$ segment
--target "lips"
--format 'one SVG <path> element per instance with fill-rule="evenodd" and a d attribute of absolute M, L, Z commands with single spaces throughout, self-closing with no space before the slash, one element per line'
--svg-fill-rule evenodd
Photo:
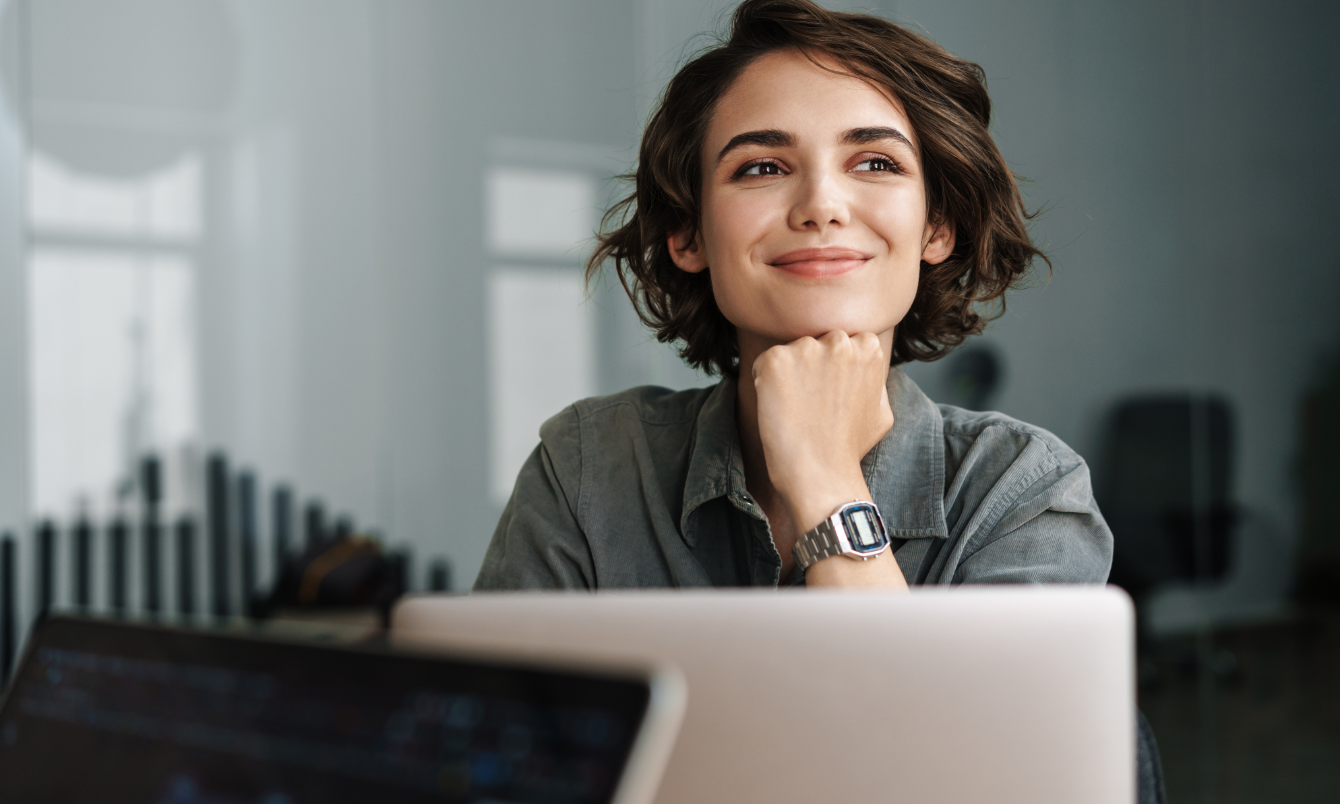
<path fill-rule="evenodd" d="M 858 270 L 873 256 L 854 249 L 836 247 L 808 248 L 791 251 L 769 261 L 769 265 L 797 276 L 808 278 L 829 278 L 843 275 Z"/>

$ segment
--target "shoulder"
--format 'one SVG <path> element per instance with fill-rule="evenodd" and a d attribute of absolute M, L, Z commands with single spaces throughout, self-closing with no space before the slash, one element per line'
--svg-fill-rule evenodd
<path fill-rule="evenodd" d="M 949 532 L 955 535 L 943 577 L 957 583 L 1006 582 L 1102 583 L 1111 563 L 1112 537 L 1094 499 L 1087 465 L 1073 449 L 1047 430 L 996 412 L 973 412 L 943 404 L 946 481 L 944 504 Z"/>
<path fill-rule="evenodd" d="M 698 415 L 714 387 L 677 391 L 655 386 L 639 386 L 612 395 L 579 400 L 545 422 L 540 429 L 541 445 L 566 485 L 594 470 L 603 475 L 637 463 L 640 444 L 645 444 L 653 462 L 660 466 L 666 459 L 685 458 L 695 430 Z"/>
<path fill-rule="evenodd" d="M 1024 422 L 999 412 L 989 411 L 973 411 L 940 403 L 939 408 L 943 423 L 947 462 L 951 465 L 959 464 L 973 453 L 991 453 L 991 465 L 1011 464 L 1021 459 L 1067 468 L 1083 463 L 1083 459 L 1061 439 L 1046 429 Z"/>
<path fill-rule="evenodd" d="M 581 399 L 545 422 L 540 431 L 542 441 L 559 440 L 576 434 L 585 427 L 600 428 L 621 423 L 640 426 L 661 427 L 693 424 L 707 399 L 714 390 L 714 386 L 677 391 L 657 386 L 638 386 L 612 395 Z"/>

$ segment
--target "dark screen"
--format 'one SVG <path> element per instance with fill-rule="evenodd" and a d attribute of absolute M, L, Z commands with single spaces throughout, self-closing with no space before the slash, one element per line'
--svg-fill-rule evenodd
<path fill-rule="evenodd" d="M 302 804 L 308 802 L 607 802 L 611 797 L 646 709 L 649 692 L 645 681 L 594 677 L 464 660 L 280 643 L 198 632 L 55 617 L 40 626 L 0 713 L 0 800 L 8 804 L 89 801 L 147 804 Z"/>

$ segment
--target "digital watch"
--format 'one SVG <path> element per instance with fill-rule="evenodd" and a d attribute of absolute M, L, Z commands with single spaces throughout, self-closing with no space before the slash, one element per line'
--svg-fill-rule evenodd
<path fill-rule="evenodd" d="M 805 570 L 822 559 L 839 555 L 858 560 L 867 560 L 887 550 L 891 543 L 877 506 L 871 502 L 857 501 L 842 506 L 831 516 L 801 536 L 793 547 L 793 554 L 800 567 Z"/>

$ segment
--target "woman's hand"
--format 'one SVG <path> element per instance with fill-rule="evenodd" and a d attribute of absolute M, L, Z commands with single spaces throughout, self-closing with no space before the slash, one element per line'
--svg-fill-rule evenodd
<path fill-rule="evenodd" d="M 808 337 L 766 350 L 753 363 L 759 432 L 770 482 L 789 510 L 797 535 L 813 528 L 846 502 L 871 499 L 859 462 L 892 427 L 894 420 L 887 393 L 888 360 L 876 335 L 866 333 L 850 336 L 839 330 L 816 339 Z M 888 552 L 865 562 L 836 556 L 816 563 L 807 573 L 808 585 L 907 586 L 896 562 Z"/>
<path fill-rule="evenodd" d="M 839 330 L 816 339 L 808 337 L 764 351 L 753 363 L 759 431 L 770 481 L 788 505 L 801 532 L 813 527 L 844 503 L 853 501 L 855 492 L 866 489 L 859 461 L 890 429 L 894 421 L 886 391 L 888 364 L 876 335 L 865 333 L 850 337 Z"/>

